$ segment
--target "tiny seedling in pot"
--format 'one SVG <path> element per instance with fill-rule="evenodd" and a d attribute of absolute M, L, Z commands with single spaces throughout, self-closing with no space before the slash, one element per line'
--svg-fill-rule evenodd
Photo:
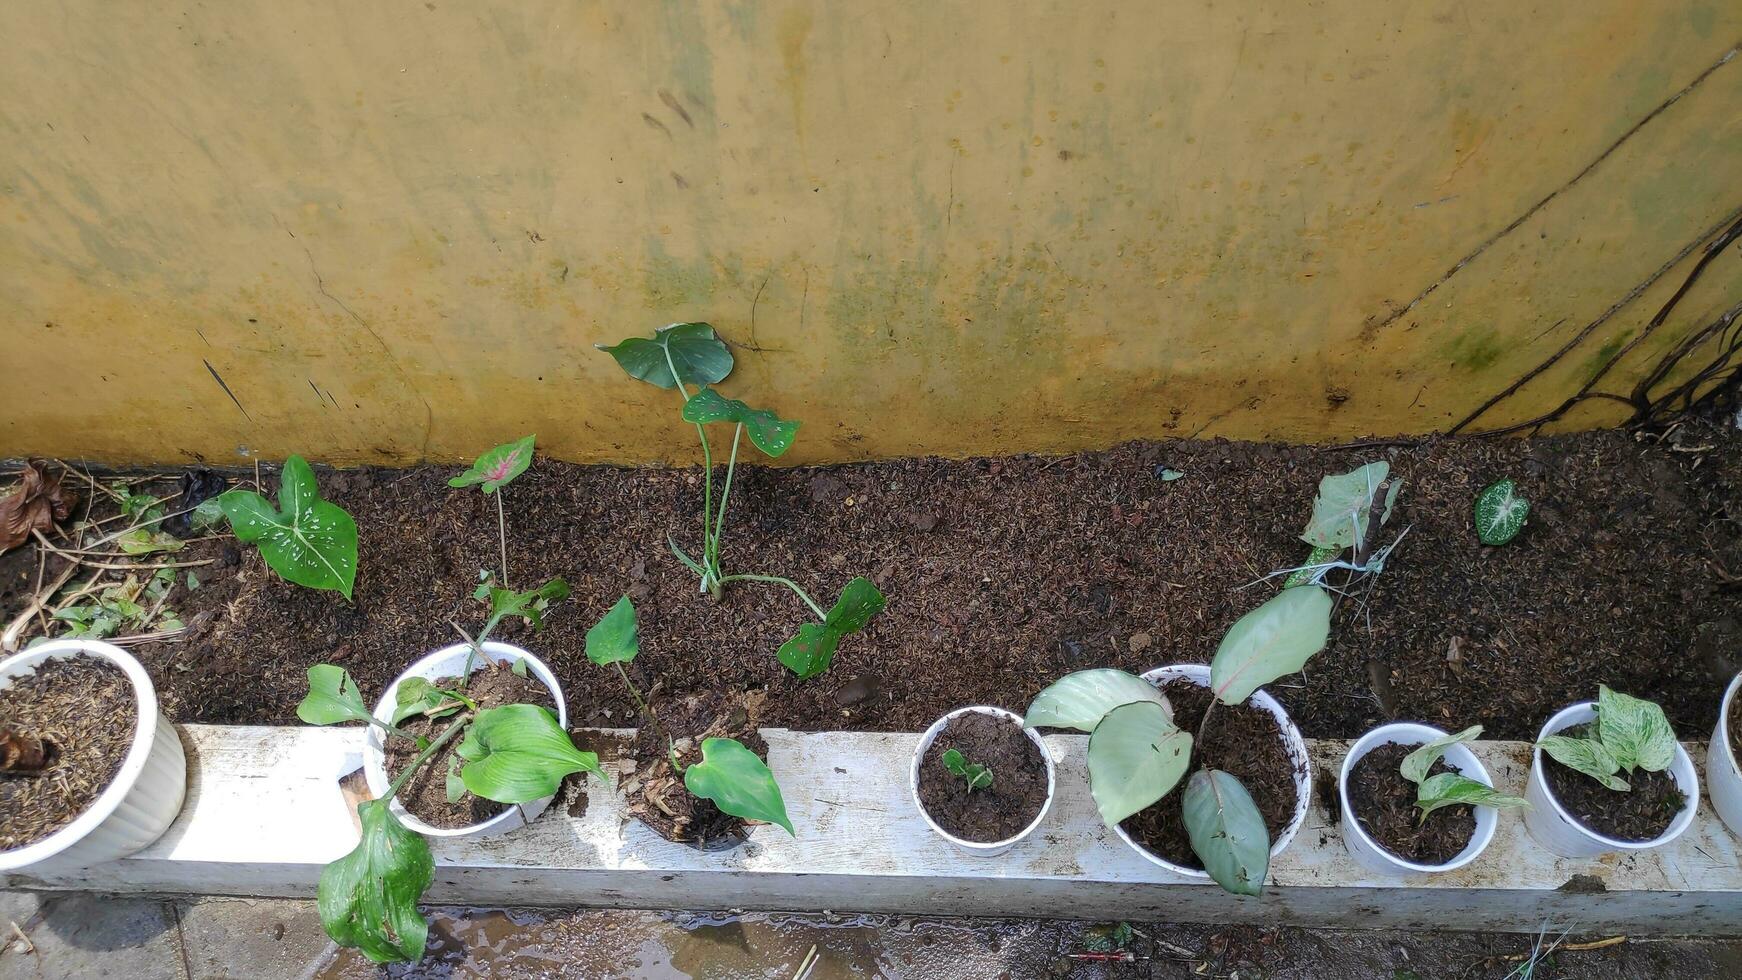
<path fill-rule="evenodd" d="M 1474 520 L 1479 540 L 1484 544 L 1495 546 L 1507 544 L 1518 535 L 1527 521 L 1530 508 L 1529 502 L 1518 494 L 1513 479 L 1502 479 L 1484 488 L 1475 501 Z"/>
<path fill-rule="evenodd" d="M 369 711 L 353 678 L 341 667 L 324 663 L 308 668 L 309 693 L 297 707 L 298 718 L 315 726 L 357 721 L 381 728 L 384 739 L 404 739 L 416 744 L 417 756 L 394 777 L 384 797 L 359 804 L 358 812 L 363 834 L 356 849 L 323 869 L 318 888 L 318 911 L 327 934 L 341 946 L 359 949 L 374 962 L 416 961 L 423 957 L 428 928 L 416 905 L 433 878 L 433 861 L 425 838 L 401 824 L 388 805 L 451 741 L 459 740 L 447 772 L 446 786 L 450 802 L 471 795 L 509 806 L 553 796 L 566 776 L 582 771 L 600 772 L 596 754 L 578 750 L 551 710 L 540 705 L 514 704 L 482 707 L 463 690 L 471 674 L 470 661 L 458 687 L 444 688 L 422 677 L 405 678 L 396 688 L 396 708 L 390 721 L 382 722 Z M 520 615 L 537 622 L 530 597 L 568 591 L 559 579 L 537 591 L 515 594 L 496 611 L 474 644 L 474 652 L 504 615 Z M 413 735 L 399 726 L 416 716 L 447 723 L 433 738 Z"/>
<path fill-rule="evenodd" d="M 1429 815 L 1442 807 L 1463 804 L 1501 808 L 1529 808 L 1529 803 L 1521 798 L 1499 793 L 1486 784 L 1456 772 L 1444 772 L 1430 776 L 1429 772 L 1451 746 L 1471 741 L 1479 737 L 1484 729 L 1478 724 L 1460 732 L 1425 743 L 1405 757 L 1400 766 L 1400 775 L 1418 786 L 1416 807 L 1419 811 L 1418 823 L 1424 823 Z"/>
<path fill-rule="evenodd" d="M 500 567 L 501 583 L 505 588 L 510 585 L 506 537 L 506 524 L 502 489 L 527 470 L 533 458 L 535 436 L 529 435 L 517 441 L 498 446 L 479 456 L 467 470 L 450 479 L 447 484 L 454 489 L 478 484 L 484 494 L 495 498 L 499 524 Z"/>
<path fill-rule="evenodd" d="M 1656 704 L 1610 690 L 1606 685 L 1600 685 L 1593 736 L 1575 737 L 1556 734 L 1542 739 L 1536 745 L 1556 761 L 1587 776 L 1613 791 L 1628 792 L 1632 787 L 1618 772 L 1632 776 L 1637 770 L 1660 772 L 1669 769 L 1675 757 L 1676 737 L 1662 709 Z"/>
<path fill-rule="evenodd" d="M 684 765 L 672 733 L 665 732 L 668 760 L 674 773 L 682 777 L 684 787 L 695 797 L 710 800 L 725 814 L 743 819 L 778 825 L 795 835 L 779 786 L 764 761 L 737 739 L 712 737 L 700 740 L 701 761 Z M 623 596 L 587 633 L 585 643 L 587 657 L 598 666 L 613 666 L 643 715 L 643 723 L 660 728 L 658 717 L 623 667 L 639 654 L 639 634 L 635 608 L 628 596 Z"/>
<path fill-rule="evenodd" d="M 280 492 L 276 507 L 255 491 L 229 490 L 216 499 L 238 540 L 256 545 L 269 566 L 287 581 L 314 589 L 339 591 L 349 600 L 352 596 L 357 567 L 358 533 L 354 519 L 340 507 L 319 497 L 315 476 L 309 464 L 300 456 L 291 456 L 282 467 Z"/>
<path fill-rule="evenodd" d="M 1092 793 L 1104 822 L 1111 828 L 1158 802 L 1186 778 L 1195 746 L 1201 744 L 1217 703 L 1240 707 L 1262 686 L 1301 669 L 1327 642 L 1331 597 L 1316 584 L 1286 589 L 1236 622 L 1222 640 L 1209 670 L 1212 699 L 1195 735 L 1179 729 L 1160 690 L 1143 679 L 1115 669 L 1093 669 L 1069 674 L 1044 690 L 1030 706 L 1024 724 L 1031 727 L 1067 727 L 1089 732 L 1088 765 Z M 1259 895 L 1268 869 L 1270 838 L 1264 819 L 1248 791 L 1232 773 L 1202 766 L 1187 779 L 1182 798 L 1183 817 L 1192 847 L 1209 875 L 1231 893 Z"/>
<path fill-rule="evenodd" d="M 964 780 L 968 792 L 989 787 L 993 781 L 993 773 L 989 767 L 981 764 L 969 762 L 960 751 L 952 748 L 943 753 L 942 760 L 945 766 L 951 773 Z"/>
<path fill-rule="evenodd" d="M 781 663 L 804 679 L 826 672 L 841 638 L 859 631 L 884 605 L 884 597 L 872 582 L 860 576 L 851 580 L 828 612 L 792 579 L 768 574 L 724 573 L 721 562 L 722 540 L 741 438 L 747 433 L 753 446 L 771 458 L 778 458 L 791 447 L 801 423 L 723 396 L 708 386 L 723 381 L 735 366 L 732 352 L 707 323 L 677 323 L 658 329 L 653 338 L 631 337 L 615 345 L 595 345 L 612 356 L 628 375 L 663 389 L 675 389 L 683 403 L 682 418 L 695 426 L 703 453 L 702 543 L 696 556 L 690 555 L 668 533 L 668 546 L 677 560 L 700 578 L 700 589 L 719 599 L 725 586 L 734 582 L 756 582 L 783 586 L 793 591 L 820 621 L 806 624 L 778 650 Z M 732 444 L 717 509 L 714 503 L 713 454 L 706 427 L 720 421 L 734 424 Z"/>

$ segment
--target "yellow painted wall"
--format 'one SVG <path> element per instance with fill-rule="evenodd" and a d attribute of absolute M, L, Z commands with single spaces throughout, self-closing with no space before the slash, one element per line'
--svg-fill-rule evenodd
<path fill-rule="evenodd" d="M 629 381 L 591 344 L 703 318 L 740 346 L 728 393 L 808 422 L 790 460 L 1062 450 L 1139 437 L 1196 434 L 1310 440 L 1441 430 L 1637 290 L 1576 352 L 1482 421 L 1497 426 L 1550 408 L 1646 322 L 1694 259 L 1675 261 L 1742 206 L 1742 6 L 1732 0 L 1020 1 L 1005 3 L 489 0 L 164 4 L 68 0 L 0 5 L 0 451 L 158 462 L 303 454 L 340 463 L 454 459 L 534 429 L 544 451 L 575 460 L 689 459 L 693 446 L 671 395 Z M 1742 297 L 1742 257 L 1716 264 L 1661 332 L 1621 365 L 1628 382 L 1653 352 Z M 1613 423 L 1621 406 L 1597 404 L 1569 424 Z"/>

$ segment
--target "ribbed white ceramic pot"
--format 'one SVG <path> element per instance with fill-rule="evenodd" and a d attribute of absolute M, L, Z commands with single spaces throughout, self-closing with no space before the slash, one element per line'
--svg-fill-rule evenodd
<path fill-rule="evenodd" d="M 1294 766 L 1294 781 L 1297 794 L 1295 814 L 1290 823 L 1271 845 L 1270 854 L 1273 860 L 1291 843 L 1304 823 L 1311 801 L 1311 771 L 1304 738 L 1281 704 L 1260 688 L 1248 699 L 1249 703 L 1271 713 L 1276 719 L 1285 743 L 1285 748 Z M 1160 688 L 1177 679 L 1185 679 L 1207 688 L 1210 684 L 1210 666 L 1202 664 L 1178 664 L 1156 668 L 1142 675 L 1143 679 Z M 1208 872 L 1179 865 L 1165 859 L 1138 844 L 1120 825 L 1112 827 L 1118 837 L 1149 861 L 1182 876 L 1209 880 Z"/>
<path fill-rule="evenodd" d="M 1732 833 L 1742 836 L 1742 771 L 1732 747 L 1729 720 L 1730 711 L 1742 687 L 1742 673 L 1738 673 L 1728 687 L 1720 704 L 1718 719 L 1708 749 L 1706 771 L 1706 779 L 1713 806 Z"/>
<path fill-rule="evenodd" d="M 1526 798 L 1531 805 L 1524 818 L 1527 829 L 1538 842 L 1553 853 L 1567 857 L 1591 857 L 1611 852 L 1632 852 L 1648 850 L 1674 841 L 1691 826 L 1698 807 L 1700 791 L 1697 775 L 1690 758 L 1678 740 L 1669 771 L 1686 798 L 1683 809 L 1662 835 L 1651 841 L 1626 841 L 1608 837 L 1586 827 L 1571 816 L 1554 797 L 1542 775 L 1544 757 L 1541 748 L 1533 746 L 1532 767 L 1527 784 Z M 1597 715 L 1595 702 L 1588 701 L 1572 705 L 1555 714 L 1541 729 L 1536 742 L 1569 728 L 1594 721 Z"/>
<path fill-rule="evenodd" d="M 173 724 L 161 713 L 151 680 L 137 660 L 116 645 L 94 640 L 63 639 L 46 642 L 0 661 L 0 689 L 10 686 L 13 680 L 32 673 L 46 660 L 85 656 L 106 661 L 121 670 L 130 681 L 135 699 L 136 715 L 132 743 L 118 773 L 87 810 L 62 829 L 28 846 L 0 853 L 0 871 L 59 871 L 84 867 L 124 857 L 142 849 L 163 835 L 180 811 L 186 792 L 186 766 L 183 746 Z"/>
<path fill-rule="evenodd" d="M 1462 868 L 1475 860 L 1492 841 L 1498 824 L 1498 810 L 1489 806 L 1475 806 L 1476 827 L 1471 840 L 1462 851 L 1445 864 L 1431 865 L 1405 860 L 1380 845 L 1360 826 L 1348 795 L 1348 782 L 1355 765 L 1371 750 L 1390 743 L 1414 747 L 1445 737 L 1448 733 L 1432 726 L 1414 723 L 1391 723 L 1374 728 L 1352 745 L 1339 772 L 1338 789 L 1341 814 L 1340 825 L 1346 849 L 1359 864 L 1374 872 L 1394 876 L 1441 873 Z M 1469 748 L 1461 743 L 1447 747 L 1443 759 L 1465 776 L 1492 787 L 1492 776 Z"/>
<path fill-rule="evenodd" d="M 1001 855 L 1033 834 L 1043 822 L 1054 800 L 1056 787 L 1054 759 L 1037 732 L 1031 728 L 1024 727 L 1022 718 L 1004 709 L 990 706 L 978 705 L 955 709 L 935 721 L 921 737 L 913 754 L 910 766 L 910 791 L 916 807 L 931 830 L 966 853 L 982 857 Z M 969 841 L 951 834 L 938 825 L 926 810 L 919 796 L 919 776 L 921 763 L 926 753 L 951 720 L 968 713 L 986 714 L 1016 726 L 1036 747 L 1045 763 L 1047 775 L 1047 791 L 1043 806 L 1031 822 L 1019 833 L 1004 840 L 992 842 Z"/>
<path fill-rule="evenodd" d="M 429 837 L 464 838 L 493 836 L 516 829 L 532 821 L 547 807 L 554 797 L 546 797 L 521 804 L 504 806 L 503 811 L 489 820 L 459 828 L 439 828 L 430 825 L 406 811 L 397 798 L 390 804 L 391 811 L 408 828 Z M 374 712 L 376 719 L 390 723 L 397 704 L 397 689 L 408 678 L 421 677 L 430 681 L 458 676 L 464 671 L 470 647 L 465 644 L 457 644 L 430 654 L 410 666 L 387 688 Z M 487 640 L 481 646 L 492 662 L 510 664 L 524 660 L 529 674 L 547 687 L 555 704 L 559 725 L 567 732 L 566 702 L 557 678 L 542 661 L 517 646 Z M 364 747 L 364 772 L 369 789 L 377 799 L 385 795 L 391 784 L 385 769 L 383 733 L 378 726 L 370 725 Z M 473 658 L 473 673 L 487 666 L 481 658 Z"/>

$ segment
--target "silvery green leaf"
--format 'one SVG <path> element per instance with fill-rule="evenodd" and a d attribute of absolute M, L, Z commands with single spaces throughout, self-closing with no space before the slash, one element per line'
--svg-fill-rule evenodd
<path fill-rule="evenodd" d="M 1587 775 L 1615 791 L 1628 791 L 1630 787 L 1626 781 L 1614 775 L 1621 767 L 1613 755 L 1598 740 L 1552 735 L 1537 742 L 1538 747 L 1561 764 Z"/>
<path fill-rule="evenodd" d="M 1514 480 L 1503 479 L 1488 486 L 1481 491 L 1475 503 L 1475 522 L 1479 540 L 1488 545 L 1503 545 L 1515 538 L 1528 519 L 1529 502 L 1516 494 Z"/>
<path fill-rule="evenodd" d="M 1621 768 L 1631 773 L 1637 768 L 1654 772 L 1666 770 L 1675 758 L 1676 738 L 1663 711 L 1657 704 L 1613 691 L 1605 686 L 1600 686 L 1598 704 L 1598 737 Z"/>
<path fill-rule="evenodd" d="M 1108 712 L 1090 735 L 1087 757 L 1092 793 L 1104 822 L 1111 827 L 1160 800 L 1177 784 L 1189 764 L 1192 736 L 1178 729 L 1162 704 L 1146 700 L 1121 705 Z"/>
<path fill-rule="evenodd" d="M 1400 772 L 1404 778 L 1419 785 L 1428 777 L 1428 772 L 1450 746 L 1470 741 L 1480 736 L 1483 730 L 1482 725 L 1475 725 L 1455 734 L 1445 736 L 1431 741 L 1414 750 L 1406 756 L 1401 765 Z"/>
<path fill-rule="evenodd" d="M 1365 465 L 1345 474 L 1328 476 L 1321 480 L 1309 523 L 1301 536 L 1302 540 L 1316 547 L 1332 547 L 1340 550 L 1355 547 L 1365 540 L 1374 499 L 1389 473 L 1389 464 L 1383 460 Z"/>
<path fill-rule="evenodd" d="M 1286 589 L 1256 609 L 1239 618 L 1224 637 L 1211 664 L 1211 686 L 1217 697 L 1227 705 L 1241 704 L 1261 686 L 1301 669 L 1309 658 L 1324 648 L 1328 637 L 1332 601 L 1328 593 L 1316 585 Z"/>
<path fill-rule="evenodd" d="M 1179 470 L 1168 468 L 1164 468 L 1160 471 L 1159 478 L 1164 482 L 1171 482 L 1183 478 L 1186 474 Z"/>
<path fill-rule="evenodd" d="M 1199 769 L 1189 780 L 1183 796 L 1183 816 L 1193 850 L 1203 863 L 1208 874 L 1231 893 L 1256 896 L 1261 894 L 1268 867 L 1270 839 L 1262 816 L 1248 792 L 1235 776 L 1223 771 Z"/>
<path fill-rule="evenodd" d="M 1434 811 L 1444 806 L 1464 804 L 1502 808 L 1518 807 L 1529 808 L 1529 803 L 1522 798 L 1501 794 L 1485 784 L 1457 773 L 1441 773 L 1429 778 L 1420 785 L 1416 806 L 1420 809 L 1422 821 Z"/>
<path fill-rule="evenodd" d="M 1121 705 L 1139 701 L 1151 701 L 1168 708 L 1167 701 L 1158 688 L 1139 677 L 1116 669 L 1102 668 L 1079 671 L 1067 675 L 1043 690 L 1030 705 L 1024 723 L 1025 727 L 1073 728 L 1085 732 L 1091 732 L 1108 712 Z"/>

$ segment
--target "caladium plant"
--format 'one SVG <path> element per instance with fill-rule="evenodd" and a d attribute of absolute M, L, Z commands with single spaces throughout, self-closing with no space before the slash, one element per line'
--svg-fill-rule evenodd
<path fill-rule="evenodd" d="M 712 800 L 721 811 L 732 816 L 778 825 L 795 835 L 779 786 L 765 762 L 738 740 L 727 738 L 704 738 L 700 746 L 704 760 L 684 767 L 673 750 L 668 754 L 673 770 L 683 776 L 685 787 L 695 797 Z M 598 666 L 613 666 L 643 714 L 645 723 L 659 726 L 658 718 L 624 668 L 639 653 L 639 628 L 634 604 L 626 594 L 587 632 L 585 642 L 587 658 Z M 673 733 L 666 732 L 669 746 Z"/>
<path fill-rule="evenodd" d="M 498 446 L 479 456 L 467 470 L 451 478 L 447 484 L 454 489 L 477 484 L 486 496 L 494 496 L 498 510 L 501 584 L 506 588 L 510 584 L 506 540 L 506 525 L 502 489 L 528 469 L 534 456 L 535 435 L 528 435 L 518 440 Z"/>
<path fill-rule="evenodd" d="M 1225 635 L 1210 666 L 1210 687 L 1214 697 L 1195 734 L 1179 729 L 1163 692 L 1143 679 L 1115 669 L 1090 669 L 1069 674 L 1042 691 L 1028 708 L 1025 727 L 1067 727 L 1089 732 L 1088 765 L 1092 795 L 1103 820 L 1111 827 L 1160 801 L 1177 787 L 1190 769 L 1194 747 L 1201 742 L 1216 703 L 1242 705 L 1258 688 L 1296 671 L 1327 643 L 1331 600 L 1322 588 L 1310 585 L 1286 589 L 1236 622 Z M 1259 895 L 1267 871 L 1270 844 L 1267 827 L 1250 795 L 1233 774 L 1201 766 L 1189 779 L 1182 797 L 1182 813 L 1193 848 L 1212 878 L 1232 893 Z"/>
<path fill-rule="evenodd" d="M 841 638 L 859 631 L 884 605 L 884 597 L 868 579 L 856 578 L 848 583 L 832 609 L 827 612 L 794 580 L 777 575 L 723 572 L 721 544 L 742 436 L 748 434 L 751 444 L 771 459 L 784 455 L 793 443 L 802 423 L 721 395 L 710 386 L 724 380 L 735 366 L 731 350 L 707 322 L 674 323 L 658 329 L 652 338 L 631 337 L 615 345 L 595 345 L 612 356 L 628 375 L 663 389 L 675 389 L 683 403 L 681 417 L 695 426 L 704 458 L 701 542 L 696 555 L 687 551 L 668 533 L 668 546 L 676 559 L 700 578 L 700 590 L 718 599 L 727 583 L 756 582 L 783 586 L 793 591 L 817 617 L 819 622 L 806 624 L 778 650 L 780 662 L 802 678 L 816 677 L 828 669 Z M 732 443 L 718 504 L 714 504 L 713 451 L 706 427 L 716 422 L 734 425 Z"/>
<path fill-rule="evenodd" d="M 1585 736 L 1551 735 L 1539 741 L 1537 746 L 1557 761 L 1596 780 L 1611 790 L 1627 792 L 1632 786 L 1617 773 L 1631 775 L 1638 770 L 1658 772 L 1668 769 L 1675 758 L 1676 737 L 1661 707 L 1654 703 L 1613 691 L 1600 684 L 1596 722 Z"/>
<path fill-rule="evenodd" d="M 1377 460 L 1343 474 L 1325 476 L 1320 483 L 1309 522 L 1299 537 L 1313 547 L 1304 564 L 1290 570 L 1283 588 L 1322 583 L 1331 569 L 1342 568 L 1354 575 L 1380 572 L 1393 544 L 1377 549 L 1373 545 L 1377 527 L 1388 523 L 1404 481 L 1389 478 L 1389 463 Z"/>
<path fill-rule="evenodd" d="M 1484 488 L 1475 501 L 1474 520 L 1479 540 L 1484 544 L 1496 546 L 1507 544 L 1518 535 L 1527 521 L 1530 508 L 1529 502 L 1518 494 L 1514 480 L 1502 479 Z"/>
<path fill-rule="evenodd" d="M 423 957 L 428 927 L 416 906 L 433 877 L 433 863 L 426 840 L 399 821 L 388 804 L 449 743 L 459 739 L 447 778 L 448 797 L 454 802 L 469 794 L 503 804 L 521 804 L 555 794 L 563 779 L 577 772 L 601 773 L 596 753 L 579 751 L 552 711 L 540 705 L 514 704 L 483 707 L 464 692 L 473 667 L 470 654 L 460 684 L 449 689 L 422 677 L 407 678 L 395 688 L 395 708 L 389 721 L 380 720 L 369 710 L 354 679 L 343 668 L 325 663 L 308 668 L 309 692 L 296 708 L 299 719 L 317 726 L 359 721 L 382 729 L 383 739 L 405 739 L 417 745 L 417 756 L 394 777 L 384 797 L 359 804 L 362 838 L 354 850 L 322 870 L 317 905 L 324 928 L 337 944 L 358 949 L 375 962 L 415 961 Z M 536 622 L 531 596 L 558 592 L 550 584 L 528 593 L 510 593 L 472 644 L 474 656 L 491 629 L 506 615 L 520 615 Z M 399 727 L 413 717 L 447 722 L 435 738 L 417 736 Z M 489 669 L 523 669 L 524 660 L 515 660 L 513 667 L 492 664 Z"/>
<path fill-rule="evenodd" d="M 1418 822 L 1424 823 L 1429 815 L 1442 807 L 1459 804 L 1481 805 L 1497 808 L 1529 808 L 1530 804 L 1522 798 L 1499 793 L 1490 786 L 1460 773 L 1450 772 L 1429 775 L 1429 771 L 1450 747 L 1474 740 L 1482 734 L 1483 727 L 1477 724 L 1457 733 L 1431 740 L 1409 753 L 1400 764 L 1400 775 L 1418 786 L 1416 807 L 1420 812 Z"/>
<path fill-rule="evenodd" d="M 309 464 L 300 456 L 291 456 L 283 465 L 278 502 L 276 506 L 254 491 L 230 490 L 217 497 L 218 505 L 239 541 L 256 544 L 267 564 L 285 580 L 310 588 L 339 591 L 349 600 L 352 596 L 357 567 L 358 535 L 355 521 L 342 508 L 319 497 L 315 476 Z"/>

